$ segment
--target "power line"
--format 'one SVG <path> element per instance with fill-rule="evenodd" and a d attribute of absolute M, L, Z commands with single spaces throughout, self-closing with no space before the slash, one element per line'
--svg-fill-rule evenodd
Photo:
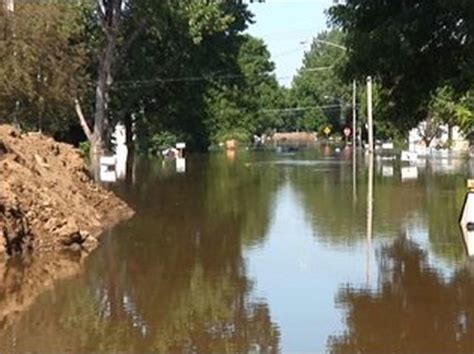
<path fill-rule="evenodd" d="M 282 111 L 289 112 L 300 111 L 312 109 L 317 108 L 331 108 L 340 107 L 340 105 L 338 104 L 331 104 L 333 105 L 315 106 L 296 107 L 277 109 L 264 109 L 259 111 L 264 112 L 284 112 Z"/>
<path fill-rule="evenodd" d="M 245 78 L 249 75 L 241 74 L 215 75 L 210 74 L 210 75 L 197 76 L 179 77 L 172 77 L 164 78 L 158 77 L 150 79 L 139 80 L 121 81 L 115 81 L 114 85 L 117 88 L 136 88 L 140 86 L 146 86 L 156 84 L 176 83 L 181 82 L 198 82 L 202 81 L 223 80 L 230 80 L 242 78 Z M 328 70 L 332 68 L 332 66 L 326 66 L 324 67 L 320 67 L 304 69 L 300 70 L 303 71 L 314 72 Z M 277 80 L 288 79 L 294 76 L 273 76 Z M 260 77 L 266 76 L 272 77 L 272 75 L 268 73 L 263 73 L 259 74 L 254 75 Z"/>
<path fill-rule="evenodd" d="M 333 104 L 329 105 L 318 105 L 312 106 L 296 107 L 286 108 L 264 109 L 260 110 L 257 112 L 270 113 L 288 113 L 304 111 L 315 109 L 322 109 L 326 110 L 337 109 L 341 109 L 341 105 L 339 104 Z"/>
<path fill-rule="evenodd" d="M 334 65 L 330 66 L 321 67 L 309 68 L 305 68 L 298 70 L 301 72 L 314 72 L 319 71 L 330 70 L 334 68 Z"/>

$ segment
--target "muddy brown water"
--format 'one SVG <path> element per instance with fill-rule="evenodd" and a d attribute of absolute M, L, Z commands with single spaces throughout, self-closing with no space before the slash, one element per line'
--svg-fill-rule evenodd
<path fill-rule="evenodd" d="M 105 352 L 264 353 L 268 352 L 337 353 L 449 353 L 474 351 L 474 263 L 466 257 L 457 221 L 465 190 L 465 179 L 473 174 L 468 162 L 456 159 L 431 160 L 411 169 L 393 161 L 374 161 L 373 189 L 371 188 L 366 159 L 360 155 L 354 171 L 350 151 L 335 152 L 300 151 L 292 154 L 250 153 L 192 156 L 188 157 L 186 174 L 177 174 L 172 166 L 158 161 L 137 161 L 127 180 L 113 188 L 137 210 L 136 217 L 105 234 L 100 248 L 87 258 L 79 275 L 60 281 L 37 297 L 12 320 L 0 324 L 0 352 Z M 0 308 L 22 288 L 19 282 L 0 296 Z M 16 269 L 16 279 L 21 279 L 21 270 Z"/>

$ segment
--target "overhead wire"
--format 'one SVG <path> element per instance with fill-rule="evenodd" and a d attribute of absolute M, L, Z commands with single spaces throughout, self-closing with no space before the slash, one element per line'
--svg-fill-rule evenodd
<path fill-rule="evenodd" d="M 119 81 L 115 81 L 114 84 L 115 88 L 136 88 L 142 86 L 146 86 L 156 84 L 160 84 L 182 82 L 198 82 L 202 81 L 223 80 L 231 80 L 235 79 L 244 78 L 249 75 L 241 74 L 215 75 L 210 74 L 208 75 L 195 76 L 181 77 L 169 77 L 165 78 L 159 77 L 148 79 L 139 80 Z M 333 66 L 326 66 L 324 67 L 320 67 L 303 69 L 300 71 L 315 72 L 320 71 L 329 70 L 333 68 Z M 278 80 L 291 78 L 294 76 L 273 76 Z M 254 75 L 260 77 L 268 76 L 272 76 L 267 73 L 262 73 Z"/>

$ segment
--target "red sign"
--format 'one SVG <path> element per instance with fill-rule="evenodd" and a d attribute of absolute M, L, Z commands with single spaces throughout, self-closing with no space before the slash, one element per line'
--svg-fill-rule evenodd
<path fill-rule="evenodd" d="M 346 137 L 349 137 L 351 135 L 352 131 L 349 127 L 345 127 L 347 128 L 344 128 L 343 132 Z"/>

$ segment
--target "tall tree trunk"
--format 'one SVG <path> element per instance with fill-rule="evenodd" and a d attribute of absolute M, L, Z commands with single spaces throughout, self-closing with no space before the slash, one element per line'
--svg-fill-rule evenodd
<path fill-rule="evenodd" d="M 96 102 L 94 122 L 94 136 L 95 134 L 94 148 L 95 154 L 102 154 L 108 146 L 109 126 L 109 114 L 110 92 L 113 80 L 112 73 L 112 68 L 115 56 L 120 19 L 122 0 L 98 0 L 99 16 L 100 25 L 105 35 L 105 45 L 100 55 L 99 61 L 98 76 L 96 88 Z"/>
<path fill-rule="evenodd" d="M 96 85 L 96 94 L 94 120 L 93 129 L 90 129 L 88 124 L 83 114 L 78 100 L 75 101 L 76 111 L 81 125 L 91 145 L 91 166 L 95 176 L 98 177 L 98 172 L 100 156 L 109 148 L 110 141 L 111 129 L 109 122 L 109 113 L 110 94 L 113 81 L 114 71 L 120 63 L 120 55 L 124 56 L 130 47 L 132 42 L 137 38 L 139 34 L 145 27 L 145 20 L 141 21 L 137 26 L 134 32 L 122 44 L 121 53 L 117 53 L 117 41 L 120 25 L 122 6 L 125 0 L 97 0 L 97 13 L 100 26 L 105 36 L 105 41 L 99 57 L 98 75 Z M 127 144 L 129 148 L 129 155 L 133 153 L 133 144 L 130 144 L 131 139 L 127 138 Z M 127 126 L 127 134 L 132 131 Z"/>
<path fill-rule="evenodd" d="M 126 143 L 128 150 L 128 154 L 133 154 L 135 149 L 133 138 L 134 136 L 133 126 L 134 118 L 134 114 L 126 114 L 124 117 L 124 123 L 126 134 Z"/>
<path fill-rule="evenodd" d="M 123 0 L 97 0 L 97 9 L 99 24 L 105 36 L 105 43 L 100 53 L 99 61 L 98 74 L 96 85 L 96 97 L 93 130 L 91 130 L 84 117 L 78 100 L 76 100 L 76 111 L 85 134 L 90 142 L 91 148 L 90 161 L 92 170 L 96 179 L 98 179 L 100 157 L 102 156 L 108 147 L 110 133 L 109 118 L 109 114 L 110 92 L 113 81 L 113 68 L 117 43 L 117 38 L 119 31 L 120 19 Z"/>
<path fill-rule="evenodd" d="M 100 56 L 98 76 L 96 87 L 96 98 L 94 124 L 94 139 L 91 151 L 92 155 L 90 160 L 93 164 L 97 162 L 100 157 L 108 147 L 107 145 L 109 132 L 109 113 L 110 91 L 112 83 L 112 67 L 116 43 L 116 39 L 114 35 L 107 36 L 107 43 Z"/>

